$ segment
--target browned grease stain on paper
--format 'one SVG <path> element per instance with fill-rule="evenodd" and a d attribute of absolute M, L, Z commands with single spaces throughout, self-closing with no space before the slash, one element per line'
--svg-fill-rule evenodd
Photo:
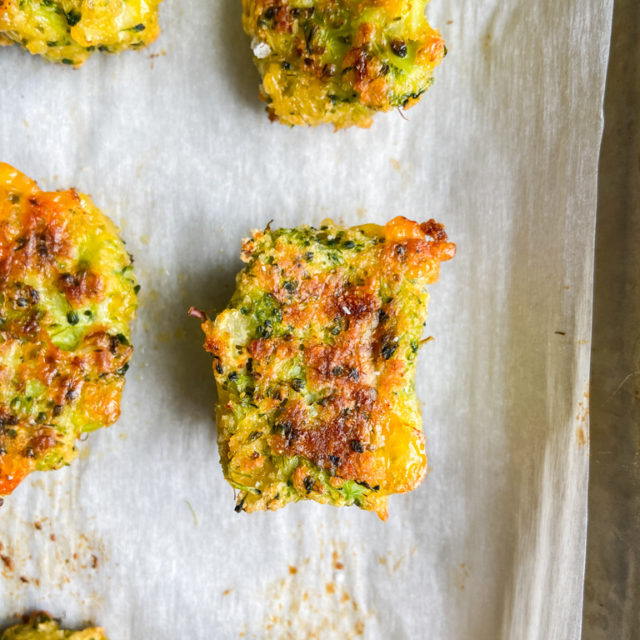
<path fill-rule="evenodd" d="M 578 410 L 575 419 L 578 424 L 576 431 L 576 437 L 579 446 L 586 446 L 589 442 L 589 438 L 587 434 L 589 411 L 589 388 L 587 384 L 587 388 L 584 393 L 583 398 L 578 404 Z"/>
<path fill-rule="evenodd" d="M 327 637 L 338 637 L 345 640 L 356 640 L 365 634 L 366 621 L 371 615 L 358 602 L 356 597 L 342 584 L 349 571 L 352 557 L 356 558 L 356 552 L 345 543 L 332 542 L 326 543 L 321 542 L 312 563 L 308 556 L 294 564 L 286 564 L 283 568 L 284 577 L 269 583 L 260 595 L 265 601 L 265 607 L 268 613 L 258 628 L 245 624 L 239 632 L 239 637 L 252 639 L 265 638 L 276 640 L 321 640 Z"/>
<path fill-rule="evenodd" d="M 492 36 L 489 32 L 484 38 L 482 47 L 484 56 L 486 62 L 489 62 L 490 58 L 492 38 Z"/>
<path fill-rule="evenodd" d="M 307 545 L 311 542 L 302 522 L 297 527 L 291 533 L 291 541 L 298 550 L 292 550 L 294 555 L 282 563 L 280 578 L 268 582 L 257 592 L 235 594 L 239 598 L 254 598 L 264 603 L 265 618 L 243 624 L 237 629 L 238 637 L 250 640 L 323 640 L 328 637 L 349 640 L 358 640 L 368 631 L 372 633 L 372 621 L 379 612 L 368 608 L 359 591 L 355 593 L 352 584 L 359 584 L 356 575 L 360 568 L 362 554 L 370 556 L 365 542 L 334 540 L 320 528 L 313 543 L 314 553 L 310 556 L 306 555 Z M 392 549 L 378 556 L 377 579 L 402 580 L 402 574 L 413 566 L 413 557 L 419 552 L 416 544 L 403 548 L 401 554 Z M 466 564 L 456 567 L 461 573 L 462 585 L 470 572 Z"/>
<path fill-rule="evenodd" d="M 579 446 L 583 446 L 587 444 L 587 439 L 584 431 L 582 427 L 578 427 L 576 430 L 576 435 L 578 442 Z"/>
<path fill-rule="evenodd" d="M 157 53 L 153 53 L 148 56 L 148 57 L 150 61 L 150 69 L 154 69 L 154 60 L 162 56 L 166 56 L 167 54 L 166 50 L 162 49 Z"/>
<path fill-rule="evenodd" d="M 0 573 L 4 581 L 4 592 L 9 600 L 23 599 L 27 590 L 33 585 L 42 589 L 45 594 L 47 591 L 56 592 L 68 585 L 72 585 L 79 577 L 90 578 L 97 576 L 100 565 L 109 559 L 101 538 L 93 533 L 81 533 L 69 537 L 62 530 L 56 532 L 55 522 L 47 517 L 29 521 L 23 520 L 15 516 L 19 526 L 8 534 L 0 533 Z M 96 592 L 77 594 L 71 592 L 70 596 L 82 603 L 89 601 L 93 604 L 100 601 L 105 594 L 100 595 Z"/>
<path fill-rule="evenodd" d="M 454 568 L 454 583 L 455 587 L 461 591 L 465 591 L 466 581 L 470 574 L 469 569 L 466 563 L 462 563 L 458 566 Z"/>

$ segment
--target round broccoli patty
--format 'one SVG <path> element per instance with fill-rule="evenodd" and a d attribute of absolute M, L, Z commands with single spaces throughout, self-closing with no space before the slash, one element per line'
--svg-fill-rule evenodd
<path fill-rule="evenodd" d="M 129 324 L 135 316 L 138 286 L 132 271 L 132 262 L 113 223 L 95 207 L 89 197 L 74 191 L 42 192 L 35 182 L 7 164 L 0 163 L 0 496 L 7 495 L 32 471 L 55 469 L 70 463 L 77 454 L 75 441 L 81 434 L 112 424 L 118 419 L 125 372 L 132 353 Z"/>
<path fill-rule="evenodd" d="M 77 66 L 82 65 L 95 50 L 117 53 L 128 48 L 139 48 L 151 44 L 161 32 L 158 23 L 158 6 L 161 0 L 151 0 L 143 2 L 139 0 L 0 0 L 0 44 L 8 45 L 15 42 L 25 47 L 33 54 L 39 54 L 52 61 Z"/>
<path fill-rule="evenodd" d="M 243 26 L 250 38 L 255 62 L 262 77 L 260 96 L 266 102 L 270 118 L 291 125 L 314 125 L 331 122 L 337 129 L 353 125 L 368 127 L 374 114 L 379 111 L 412 107 L 431 84 L 434 69 L 441 61 L 446 51 L 440 33 L 431 27 L 425 17 L 426 0 L 243 0 Z"/>
<path fill-rule="evenodd" d="M 5 631 L 0 638 L 0 640 L 107 640 L 103 628 L 88 628 L 81 631 L 74 631 L 61 629 L 58 623 L 47 613 L 41 612 L 32 615 L 26 623 L 13 626 Z"/>

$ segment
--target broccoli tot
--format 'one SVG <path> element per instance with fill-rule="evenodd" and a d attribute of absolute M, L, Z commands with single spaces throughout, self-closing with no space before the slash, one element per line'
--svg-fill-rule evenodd
<path fill-rule="evenodd" d="M 432 220 L 422 225 L 399 217 L 382 226 L 370 225 L 345 229 L 336 225 L 257 231 L 243 245 L 242 258 L 247 264 L 237 277 L 237 287 L 227 308 L 211 320 L 198 310 L 191 311 L 204 322 L 205 348 L 212 354 L 214 374 L 218 389 L 217 424 L 221 461 L 225 477 L 238 492 L 236 511 L 273 510 L 304 498 L 338 506 L 354 505 L 386 517 L 388 495 L 414 489 L 425 477 L 426 459 L 420 413 L 414 390 L 415 359 L 426 318 L 427 302 L 426 285 L 437 280 L 440 262 L 451 258 L 455 251 L 442 226 Z"/>
<path fill-rule="evenodd" d="M 107 640 L 103 628 L 88 628 L 81 631 L 73 631 L 61 629 L 58 624 L 49 614 L 41 612 L 32 615 L 27 622 L 13 626 L 8 629 L 0 636 L 0 640 Z"/>
<path fill-rule="evenodd" d="M 77 455 L 75 441 L 80 435 L 114 423 L 119 417 L 124 377 L 132 351 L 129 326 L 137 307 L 137 286 L 129 256 L 113 223 L 96 208 L 88 197 L 75 191 L 42 192 L 35 182 L 7 164 L 0 163 L 0 497 L 10 494 L 26 475 L 35 470 L 55 469 L 70 463 Z"/>
<path fill-rule="evenodd" d="M 143 47 L 153 42 L 161 32 L 158 23 L 158 7 L 160 0 L 0 0 L 0 44 L 6 45 L 19 43 L 33 54 L 39 54 L 52 61 L 77 67 L 83 64 L 95 50 L 117 53 L 126 49 Z"/>
<path fill-rule="evenodd" d="M 430 26 L 425 16 L 426 0 L 243 0 L 243 27 L 250 37 L 254 60 L 262 77 L 260 96 L 266 103 L 270 118 L 289 125 L 314 125 L 331 122 L 337 129 L 352 126 L 369 127 L 374 113 L 398 108 L 405 109 L 414 105 L 431 84 L 434 69 L 445 56 L 444 42 L 438 31 Z"/>

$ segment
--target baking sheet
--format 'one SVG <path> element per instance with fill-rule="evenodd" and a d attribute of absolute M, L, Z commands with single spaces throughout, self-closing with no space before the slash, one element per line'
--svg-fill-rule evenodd
<path fill-rule="evenodd" d="M 636 640 L 640 627 L 640 574 L 636 571 L 640 558 L 640 345 L 638 330 L 640 323 L 640 253 L 637 249 L 640 243 L 640 4 L 635 0 L 615 0 L 610 58 L 604 111 L 605 125 L 599 165 L 591 382 L 591 437 L 588 538 L 583 619 L 583 640 Z"/>
<path fill-rule="evenodd" d="M 258 80 L 240 24 L 239 0 L 166 2 L 161 7 L 162 36 L 149 50 L 117 56 L 96 56 L 79 71 L 53 66 L 13 48 L 0 51 L 0 156 L 51 189 L 75 185 L 117 222 L 134 257 L 142 289 L 133 360 L 119 424 L 90 436 L 72 468 L 27 479 L 0 511 L 0 537 L 3 547 L 0 617 L 8 623 L 13 614 L 44 607 L 73 625 L 89 619 L 104 625 L 112 639 L 227 638 L 578 638 L 580 634 L 585 545 L 588 460 L 588 388 L 596 179 L 612 2 L 498 0 L 431 2 L 428 15 L 444 34 L 450 52 L 425 99 L 403 119 L 395 112 L 377 118 L 371 130 L 292 129 L 269 123 L 256 96 Z M 393 498 L 387 524 L 362 511 L 301 504 L 268 514 L 234 514 L 232 492 L 221 476 L 212 419 L 213 383 L 198 324 L 186 316 L 187 306 L 222 307 L 232 291 L 240 240 L 253 226 L 316 223 L 328 216 L 348 224 L 385 220 L 396 214 L 444 222 L 459 251 L 432 289 L 428 333 L 437 338 L 421 351 L 417 377 L 432 473 L 415 493 Z"/>

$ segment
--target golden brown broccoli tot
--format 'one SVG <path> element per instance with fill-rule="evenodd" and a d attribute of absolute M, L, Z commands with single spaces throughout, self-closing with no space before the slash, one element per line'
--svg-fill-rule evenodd
<path fill-rule="evenodd" d="M 236 510 L 276 509 L 304 498 L 335 505 L 356 505 L 386 517 L 388 495 L 414 489 L 424 478 L 427 463 L 420 414 L 414 388 L 415 363 L 427 313 L 427 285 L 437 280 L 440 262 L 452 258 L 456 247 L 448 241 L 443 226 L 433 221 L 421 224 L 399 217 L 382 226 L 370 225 L 344 229 L 336 225 L 257 231 L 243 243 L 242 258 L 247 264 L 237 277 L 237 287 L 227 308 L 211 320 L 196 311 L 206 335 L 205 347 L 214 357 L 213 369 L 218 389 L 217 424 L 221 460 L 225 477 L 239 492 Z"/>
<path fill-rule="evenodd" d="M 135 314 L 137 303 L 137 287 L 130 258 L 113 223 L 96 208 L 88 197 L 75 191 L 42 192 L 35 182 L 7 164 L 0 163 L 0 496 L 7 496 L 31 471 L 55 469 L 70 463 L 77 455 L 75 441 L 80 435 L 111 424 L 118 420 L 125 373 L 132 350 L 129 325 Z"/>
<path fill-rule="evenodd" d="M 434 70 L 447 52 L 439 32 L 430 26 L 425 16 L 426 0 L 243 0 L 243 27 L 250 37 L 254 60 L 262 77 L 260 96 L 267 104 L 267 110 L 271 118 L 290 125 L 314 125 L 331 122 L 336 128 L 352 126 L 368 127 L 375 112 L 398 108 L 406 109 L 414 105 L 431 84 Z"/>
<path fill-rule="evenodd" d="M 46 613 L 37 613 L 32 615 L 26 623 L 13 626 L 5 631 L 0 638 L 0 640 L 107 640 L 103 628 L 89 628 L 79 631 L 64 630 L 60 628 L 57 622 Z"/>
<path fill-rule="evenodd" d="M 78 67 L 96 50 L 117 53 L 126 49 L 145 47 L 158 37 L 160 30 L 158 23 L 158 7 L 160 0 L 0 0 L 0 44 L 20 44 L 32 53 L 41 55 L 49 60 Z"/>

